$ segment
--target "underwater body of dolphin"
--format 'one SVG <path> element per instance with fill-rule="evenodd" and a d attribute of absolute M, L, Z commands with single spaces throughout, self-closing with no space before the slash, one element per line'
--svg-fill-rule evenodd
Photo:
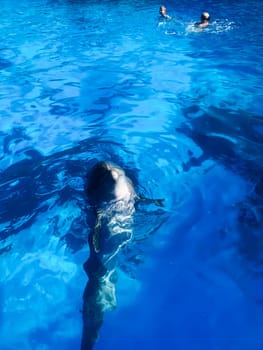
<path fill-rule="evenodd" d="M 89 236 L 90 255 L 88 261 L 84 264 L 84 268 L 88 276 L 89 280 L 86 286 L 83 297 L 83 329 L 81 350 L 92 350 L 98 337 L 98 333 L 103 321 L 104 312 L 108 310 L 112 310 L 116 305 L 115 289 L 117 256 L 120 249 L 132 239 L 133 234 L 132 227 L 135 202 L 137 198 L 132 182 L 121 168 L 109 162 L 98 162 L 93 168 L 89 176 L 86 191 L 90 204 L 94 207 L 96 216 L 95 224 Z"/>

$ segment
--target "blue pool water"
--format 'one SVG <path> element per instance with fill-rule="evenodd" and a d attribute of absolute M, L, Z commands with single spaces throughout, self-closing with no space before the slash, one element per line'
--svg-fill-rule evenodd
<path fill-rule="evenodd" d="M 90 231 L 89 218 L 84 191 L 85 175 L 96 160 L 108 159 L 122 166 L 135 184 L 137 192 L 152 198 L 165 198 L 165 206 L 139 205 L 135 218 L 134 240 L 119 258 L 116 310 L 106 313 L 95 350 L 116 349 L 263 350 L 263 222 L 263 64 L 262 19 L 263 3 L 259 0 L 221 0 L 164 2 L 174 21 L 164 22 L 158 16 L 160 1 L 147 1 L 21 0 L 17 2 L 1 0 L 0 43 L 0 192 L 1 196 L 0 209 L 0 349 L 5 350 L 19 350 L 79 349 L 82 329 L 82 296 L 87 280 L 83 265 L 89 254 L 87 238 Z M 202 31 L 194 31 L 193 22 L 198 21 L 202 10 L 210 11 L 212 24 Z"/>

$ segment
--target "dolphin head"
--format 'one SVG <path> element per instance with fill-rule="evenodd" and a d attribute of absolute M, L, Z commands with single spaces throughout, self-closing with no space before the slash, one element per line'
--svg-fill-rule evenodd
<path fill-rule="evenodd" d="M 86 188 L 86 192 L 88 196 L 90 203 L 94 205 L 98 205 L 104 202 L 109 202 L 115 200 L 129 199 L 134 192 L 132 183 L 130 179 L 126 177 L 125 173 L 121 168 L 114 164 L 109 162 L 100 161 L 93 167 L 88 177 L 88 183 Z"/>

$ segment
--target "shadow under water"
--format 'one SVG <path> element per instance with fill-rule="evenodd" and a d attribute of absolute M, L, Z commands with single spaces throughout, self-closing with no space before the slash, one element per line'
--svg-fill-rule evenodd
<path fill-rule="evenodd" d="M 211 108 L 209 114 L 205 113 L 195 118 L 189 118 L 190 111 L 185 111 L 188 122 L 183 124 L 175 130 L 183 133 L 194 141 L 202 150 L 202 154 L 198 157 L 195 156 L 189 151 L 190 160 L 182 165 L 186 172 L 192 167 L 199 166 L 208 159 L 212 159 L 222 164 L 227 168 L 255 184 L 255 193 L 262 196 L 263 158 L 263 134 L 261 130 L 263 127 L 263 118 L 248 115 L 240 111 L 235 113 L 230 110 Z"/>
<path fill-rule="evenodd" d="M 232 111 L 223 109 L 211 108 L 209 114 L 203 113 L 197 117 L 193 118 L 189 117 L 191 113 L 190 109 L 185 111 L 188 122 L 184 123 L 176 130 L 181 133 L 192 139 L 201 150 L 201 155 L 196 156 L 189 149 L 189 160 L 183 164 L 184 171 L 188 171 L 192 168 L 201 166 L 206 161 L 211 159 L 245 179 L 249 185 L 250 190 L 245 198 L 241 202 L 236 204 L 236 225 L 239 235 L 238 249 L 243 259 L 247 261 L 251 272 L 259 273 L 263 271 L 263 238 L 262 234 L 263 230 L 263 128 L 263 118 L 258 116 L 253 116 L 246 113 Z M 262 301 L 262 298 L 257 297 L 257 301 Z"/>

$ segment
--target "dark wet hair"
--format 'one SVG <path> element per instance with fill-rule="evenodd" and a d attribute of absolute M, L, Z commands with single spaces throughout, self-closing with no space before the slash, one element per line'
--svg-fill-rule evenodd
<path fill-rule="evenodd" d="M 206 12 L 205 12 L 201 14 L 201 19 L 202 21 L 206 20 L 209 21 L 210 19 L 210 15 Z"/>
<path fill-rule="evenodd" d="M 159 13 L 162 14 L 162 11 L 163 9 L 166 10 L 166 7 L 163 5 L 161 5 L 159 9 Z"/>

